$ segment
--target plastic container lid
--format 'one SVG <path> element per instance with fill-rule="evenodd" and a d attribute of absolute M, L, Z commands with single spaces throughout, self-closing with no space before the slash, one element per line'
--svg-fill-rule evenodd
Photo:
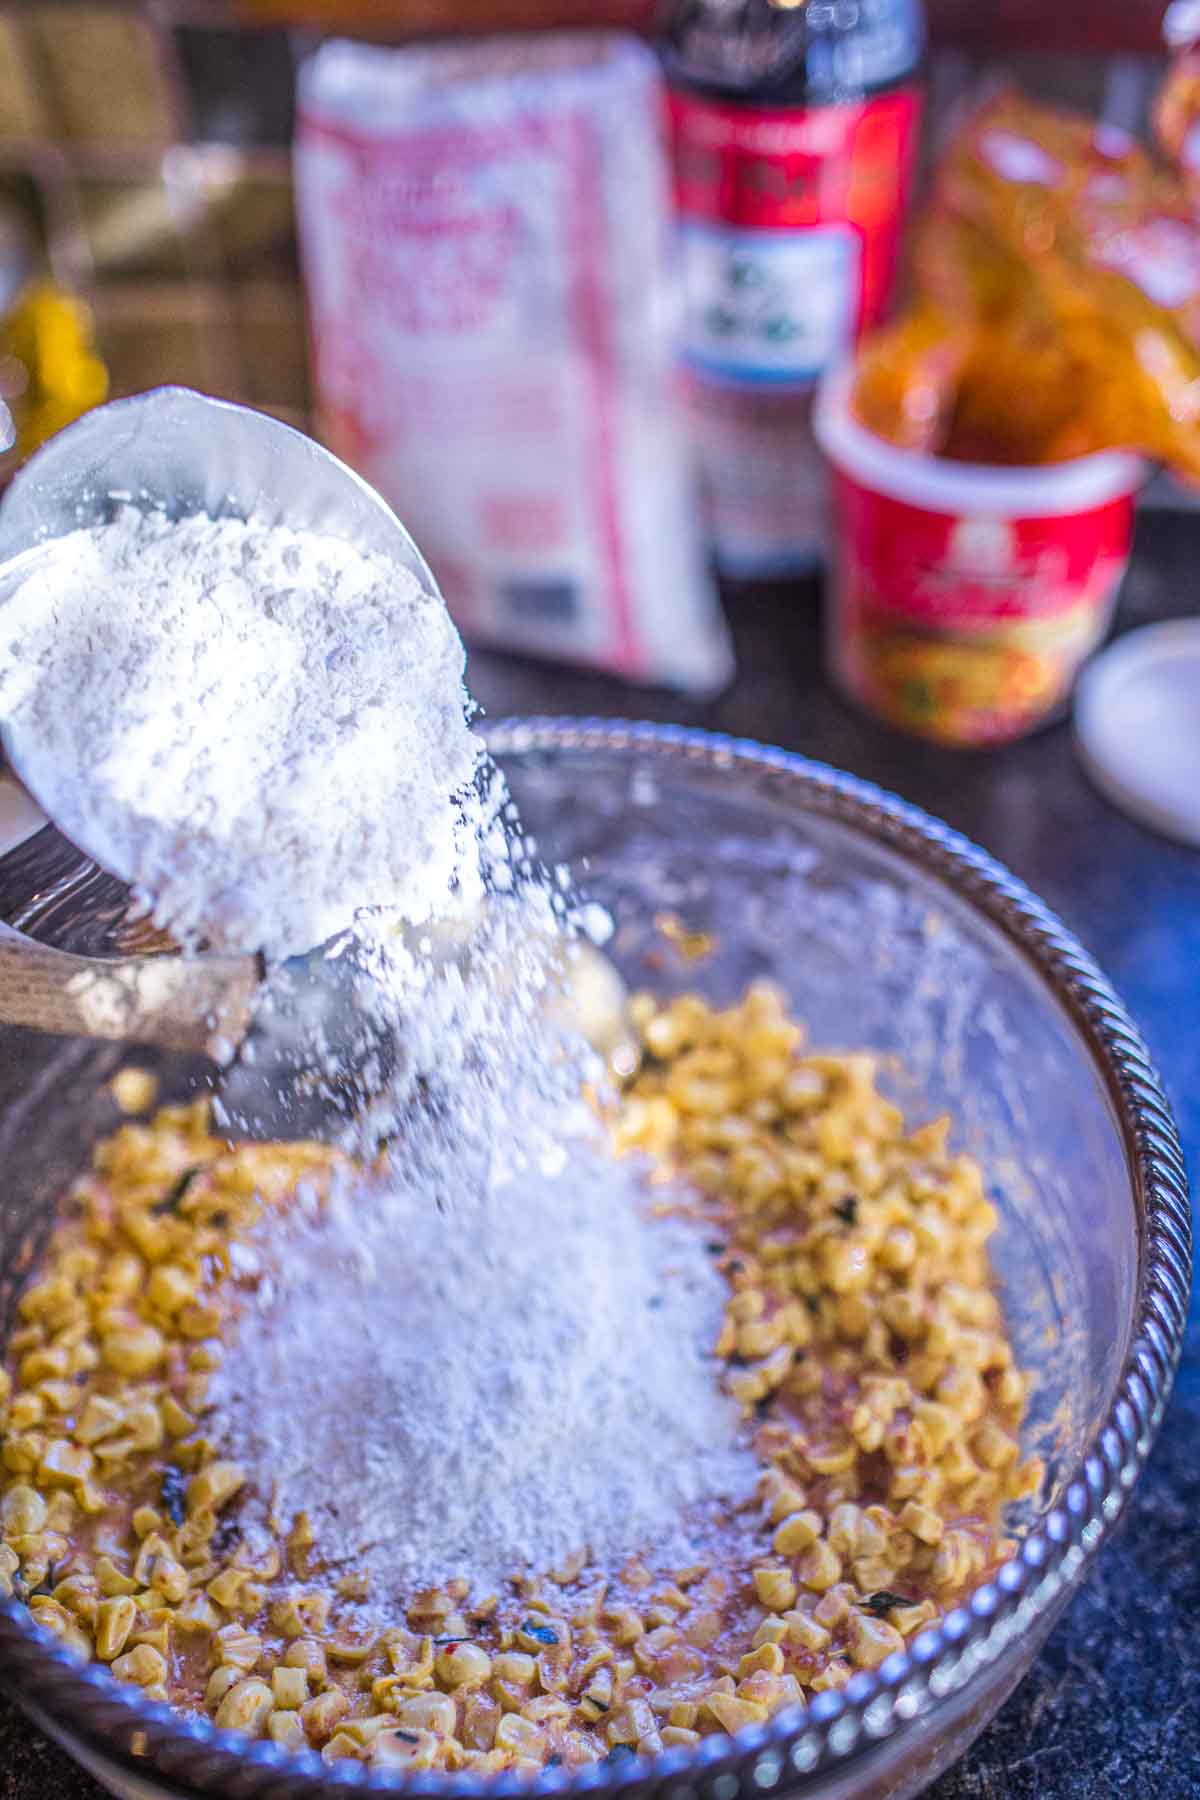
<path fill-rule="evenodd" d="M 1098 787 L 1117 805 L 1150 828 L 1200 848 L 1200 619 L 1184 619 L 1142 628 L 1116 641 L 1088 667 L 1078 685 L 1075 704 L 1075 732 L 1081 760 Z"/>

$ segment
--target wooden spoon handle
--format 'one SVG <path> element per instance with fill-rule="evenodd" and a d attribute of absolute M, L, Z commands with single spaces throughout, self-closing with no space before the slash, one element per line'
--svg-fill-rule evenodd
<path fill-rule="evenodd" d="M 147 1043 L 168 1050 L 199 1052 L 223 1058 L 224 1044 L 237 1044 L 248 1027 L 261 977 L 254 958 L 171 955 L 105 960 L 82 957 L 39 945 L 8 927 L 0 925 L 0 1023 L 30 1027 L 54 1033 Z"/>

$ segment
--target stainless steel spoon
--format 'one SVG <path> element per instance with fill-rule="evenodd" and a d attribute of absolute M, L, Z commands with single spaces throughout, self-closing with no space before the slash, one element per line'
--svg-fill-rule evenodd
<path fill-rule="evenodd" d="M 321 1018 L 332 1042 L 354 1011 L 354 991 L 345 965 L 313 955 L 287 967 L 291 1009 L 259 1006 L 263 970 L 254 958 L 185 956 L 135 907 L 129 888 L 90 857 L 88 844 L 70 842 L 47 820 L 0 853 L 0 1022 L 203 1051 L 223 1065 L 217 1089 L 231 1126 L 248 1136 L 337 1135 L 353 1105 L 353 1093 L 314 1088 L 296 1048 L 295 1018 Z M 236 515 L 331 535 L 396 562 L 436 594 L 436 581 L 409 534 L 378 493 L 319 444 L 267 415 L 178 388 L 164 388 L 95 409 L 47 443 L 15 478 L 0 505 L 0 632 L 5 600 L 54 550 L 54 539 L 106 520 L 121 503 L 165 510 L 171 517 Z M 617 996 L 598 1029 L 604 1047 L 618 1042 L 627 1061 L 631 1036 L 622 1026 L 623 987 L 607 962 L 608 978 L 589 987 Z M 0 739 L 12 777 L 23 789 L 21 744 L 0 720 Z M 17 797 L 24 827 L 37 827 L 38 815 Z M 591 997 L 588 1035 L 597 1028 Z"/>

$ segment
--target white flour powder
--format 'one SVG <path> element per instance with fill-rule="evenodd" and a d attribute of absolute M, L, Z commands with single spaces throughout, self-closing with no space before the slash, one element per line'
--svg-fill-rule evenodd
<path fill-rule="evenodd" d="M 610 1566 L 636 1550 L 684 1563 L 705 1531 L 705 1503 L 748 1495 L 757 1469 L 712 1357 L 726 1292 L 693 1225 L 648 1218 L 638 1169 L 608 1156 L 579 1098 L 587 1051 L 553 1002 L 564 976 L 570 895 L 528 865 L 519 838 L 501 829 L 505 788 L 467 725 L 462 646 L 443 606 L 402 571 L 320 536 L 228 520 L 169 520 L 124 509 L 109 526 L 69 536 L 5 609 L 0 631 L 0 700 L 22 772 L 58 825 L 136 890 L 177 938 L 287 956 L 341 935 L 315 964 L 277 971 L 260 1008 L 308 1084 L 352 1098 L 351 1143 L 397 1133 L 387 1184 L 361 1182 L 264 1225 L 261 1245 L 238 1254 L 241 1278 L 260 1259 L 217 1382 L 211 1428 L 249 1468 L 247 1524 L 310 1513 L 324 1557 L 370 1575 L 374 1603 L 397 1602 L 410 1587 L 461 1574 L 486 1590 L 526 1565 L 545 1571 L 583 1547 Z M 451 936 L 420 925 L 457 910 Z M 279 1075 L 245 1051 L 272 1095 Z"/>
<path fill-rule="evenodd" d="M 464 649 L 443 604 L 403 569 L 326 536 L 231 519 L 174 521 L 127 507 L 107 525 L 71 534 L 14 596 L 0 619 L 0 701 L 18 766 L 41 804 L 65 833 L 133 888 L 178 940 L 285 956 L 311 948 L 348 924 L 361 906 L 393 906 L 412 921 L 445 911 L 453 885 L 474 880 L 475 839 L 453 797 L 470 789 L 482 747 L 465 722 Z"/>
<path fill-rule="evenodd" d="M 692 1223 L 639 1217 L 645 1197 L 636 1168 L 576 1143 L 565 1168 L 551 1175 L 532 1170 L 485 1197 L 460 1189 L 451 1217 L 440 1216 L 420 1181 L 348 1195 L 343 1210 L 286 1238 L 276 1223 L 264 1245 L 270 1280 L 244 1315 L 219 1379 L 227 1450 L 254 1469 L 262 1514 L 272 1504 L 285 1529 L 298 1509 L 310 1512 L 323 1558 L 370 1575 L 372 1603 L 394 1602 L 416 1586 L 463 1574 L 484 1594 L 528 1564 L 544 1572 L 584 1545 L 612 1568 L 637 1550 L 677 1565 L 691 1560 L 704 1535 L 703 1501 L 747 1496 L 755 1484 L 756 1462 L 739 1440 L 738 1407 L 721 1392 L 712 1352 L 727 1291 Z"/>

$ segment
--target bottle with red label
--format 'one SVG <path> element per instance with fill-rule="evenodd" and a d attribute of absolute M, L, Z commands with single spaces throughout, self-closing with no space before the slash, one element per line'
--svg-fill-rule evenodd
<path fill-rule="evenodd" d="M 920 0 L 673 0 L 661 46 L 667 83 L 683 293 L 682 351 L 710 534 L 718 562 L 731 575 L 754 579 L 812 570 L 823 557 L 826 512 L 824 472 L 810 432 L 811 400 L 816 381 L 884 311 L 892 291 L 917 142 L 924 29 Z"/>

